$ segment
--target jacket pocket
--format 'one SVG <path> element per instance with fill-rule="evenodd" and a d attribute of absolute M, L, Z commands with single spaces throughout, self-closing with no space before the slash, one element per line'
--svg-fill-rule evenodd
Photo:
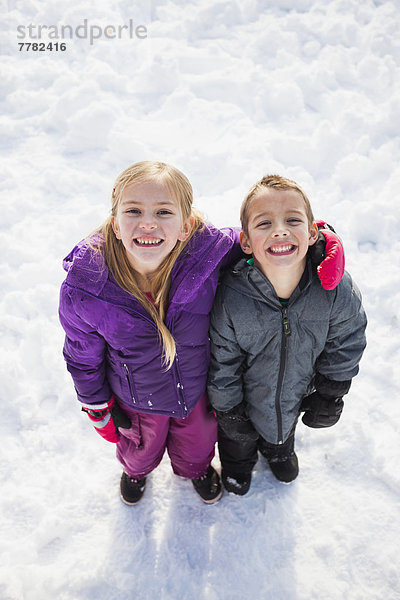
<path fill-rule="evenodd" d="M 133 380 L 133 378 L 130 372 L 128 365 L 125 363 L 123 363 L 123 368 L 129 391 L 133 404 L 136 404 L 136 395 Z"/>

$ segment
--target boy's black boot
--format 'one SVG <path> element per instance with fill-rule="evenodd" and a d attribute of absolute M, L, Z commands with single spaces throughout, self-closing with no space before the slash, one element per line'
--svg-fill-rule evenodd
<path fill-rule="evenodd" d="M 245 495 L 248 491 L 250 487 L 252 475 L 251 473 L 236 474 L 230 475 L 223 470 L 222 473 L 222 480 L 224 487 L 226 491 L 231 492 L 238 495 Z"/>
<path fill-rule="evenodd" d="M 132 478 L 124 472 L 122 475 L 120 483 L 120 492 L 121 500 L 126 504 L 130 506 L 136 505 L 140 500 L 143 495 L 145 488 L 146 478 L 138 479 Z"/>
<path fill-rule="evenodd" d="M 218 474 L 212 466 L 210 465 L 206 473 L 202 476 L 191 480 L 194 487 L 196 491 L 204 502 L 208 504 L 212 504 L 216 502 L 220 499 L 222 495 L 222 491 L 221 482 Z"/>
<path fill-rule="evenodd" d="M 299 472 L 298 460 L 294 450 L 295 440 L 294 432 L 296 424 L 295 424 L 287 440 L 282 444 L 277 445 L 268 443 L 265 439 L 260 438 L 259 445 L 259 450 L 267 460 L 272 472 L 277 479 L 285 483 L 289 483 L 297 477 Z"/>
<path fill-rule="evenodd" d="M 277 479 L 285 483 L 289 483 L 295 479 L 298 475 L 299 471 L 298 460 L 297 456 L 294 451 L 293 453 L 286 457 L 279 457 L 273 458 L 268 460 L 269 465 L 272 472 Z"/>

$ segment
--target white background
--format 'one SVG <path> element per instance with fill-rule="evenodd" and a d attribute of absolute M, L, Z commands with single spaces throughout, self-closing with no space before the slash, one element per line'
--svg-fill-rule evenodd
<path fill-rule="evenodd" d="M 390 600 L 400 598 L 399 565 L 399 437 L 400 173 L 399 2 L 395 0 L 226 0 L 133 2 L 9 0 L 2 9 L 1 142 L 1 337 L 0 600 L 154 600 L 245 600 Z M 194 493 L 191 483 L 173 475 L 167 457 L 150 477 L 142 502 L 132 509 L 122 504 L 118 496 L 120 469 L 112 446 L 97 436 L 80 410 L 61 354 L 63 335 L 57 318 L 58 292 L 63 276 L 61 260 L 77 242 L 107 217 L 114 178 L 130 164 L 143 159 L 163 160 L 180 168 L 193 183 L 197 205 L 216 226 L 237 225 L 240 202 L 249 186 L 266 173 L 276 172 L 295 179 L 309 194 L 316 215 L 333 224 L 344 241 L 347 265 L 361 290 L 369 320 L 367 349 L 338 426 L 324 431 L 298 426 L 299 478 L 289 487 L 277 482 L 262 459 L 257 464 L 250 493 L 242 498 L 227 494 L 214 506 L 205 506 Z M 66 51 L 19 51 L 18 42 L 50 41 L 17 39 L 17 27 L 31 24 L 80 26 L 83 22 L 104 27 L 133 23 L 147 26 L 148 38 L 99 39 L 91 45 L 88 39 L 66 39 Z"/>

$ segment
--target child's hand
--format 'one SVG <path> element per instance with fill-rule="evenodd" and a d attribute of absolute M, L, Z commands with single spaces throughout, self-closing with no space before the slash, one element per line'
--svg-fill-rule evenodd
<path fill-rule="evenodd" d="M 107 404 L 107 407 L 101 410 L 91 410 L 86 408 L 82 408 L 82 411 L 87 413 L 89 418 L 93 423 L 95 429 L 99 435 L 109 442 L 116 443 L 120 440 L 120 436 L 118 431 L 118 427 L 129 429 L 131 426 L 131 422 L 129 418 L 119 405 L 115 403 L 114 397 L 112 397 Z"/>
<path fill-rule="evenodd" d="M 244 409 L 243 404 L 240 404 L 225 412 L 220 411 L 216 411 L 218 421 L 219 425 L 226 435 L 231 439 L 240 442 L 244 442 L 250 440 L 257 440 L 259 436 L 258 432 L 254 428 Z"/>
<path fill-rule="evenodd" d="M 314 428 L 320 428 L 331 427 L 337 423 L 343 410 L 344 403 L 341 397 L 336 398 L 323 396 L 316 391 L 303 399 L 301 407 L 305 412 L 302 418 L 303 423 L 309 427 Z"/>
<path fill-rule="evenodd" d="M 331 290 L 335 288 L 341 280 L 344 274 L 345 264 L 344 250 L 341 241 L 332 228 L 327 224 L 322 221 L 317 221 L 317 225 L 319 230 L 319 238 L 315 245 L 310 247 L 311 258 L 314 263 L 318 265 L 317 270 L 323 288 L 327 290 Z"/>

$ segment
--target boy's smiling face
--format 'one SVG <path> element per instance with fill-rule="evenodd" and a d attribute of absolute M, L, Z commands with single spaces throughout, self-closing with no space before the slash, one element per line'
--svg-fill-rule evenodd
<path fill-rule="evenodd" d="M 316 226 L 309 223 L 307 218 L 304 199 L 296 190 L 279 190 L 272 188 L 265 188 L 252 199 L 249 207 L 248 232 L 241 232 L 241 245 L 244 252 L 248 254 L 253 254 L 255 265 L 268 277 L 274 274 L 279 275 L 280 270 L 292 271 L 296 276 L 304 270 L 308 248 L 317 241 L 318 235 Z"/>

